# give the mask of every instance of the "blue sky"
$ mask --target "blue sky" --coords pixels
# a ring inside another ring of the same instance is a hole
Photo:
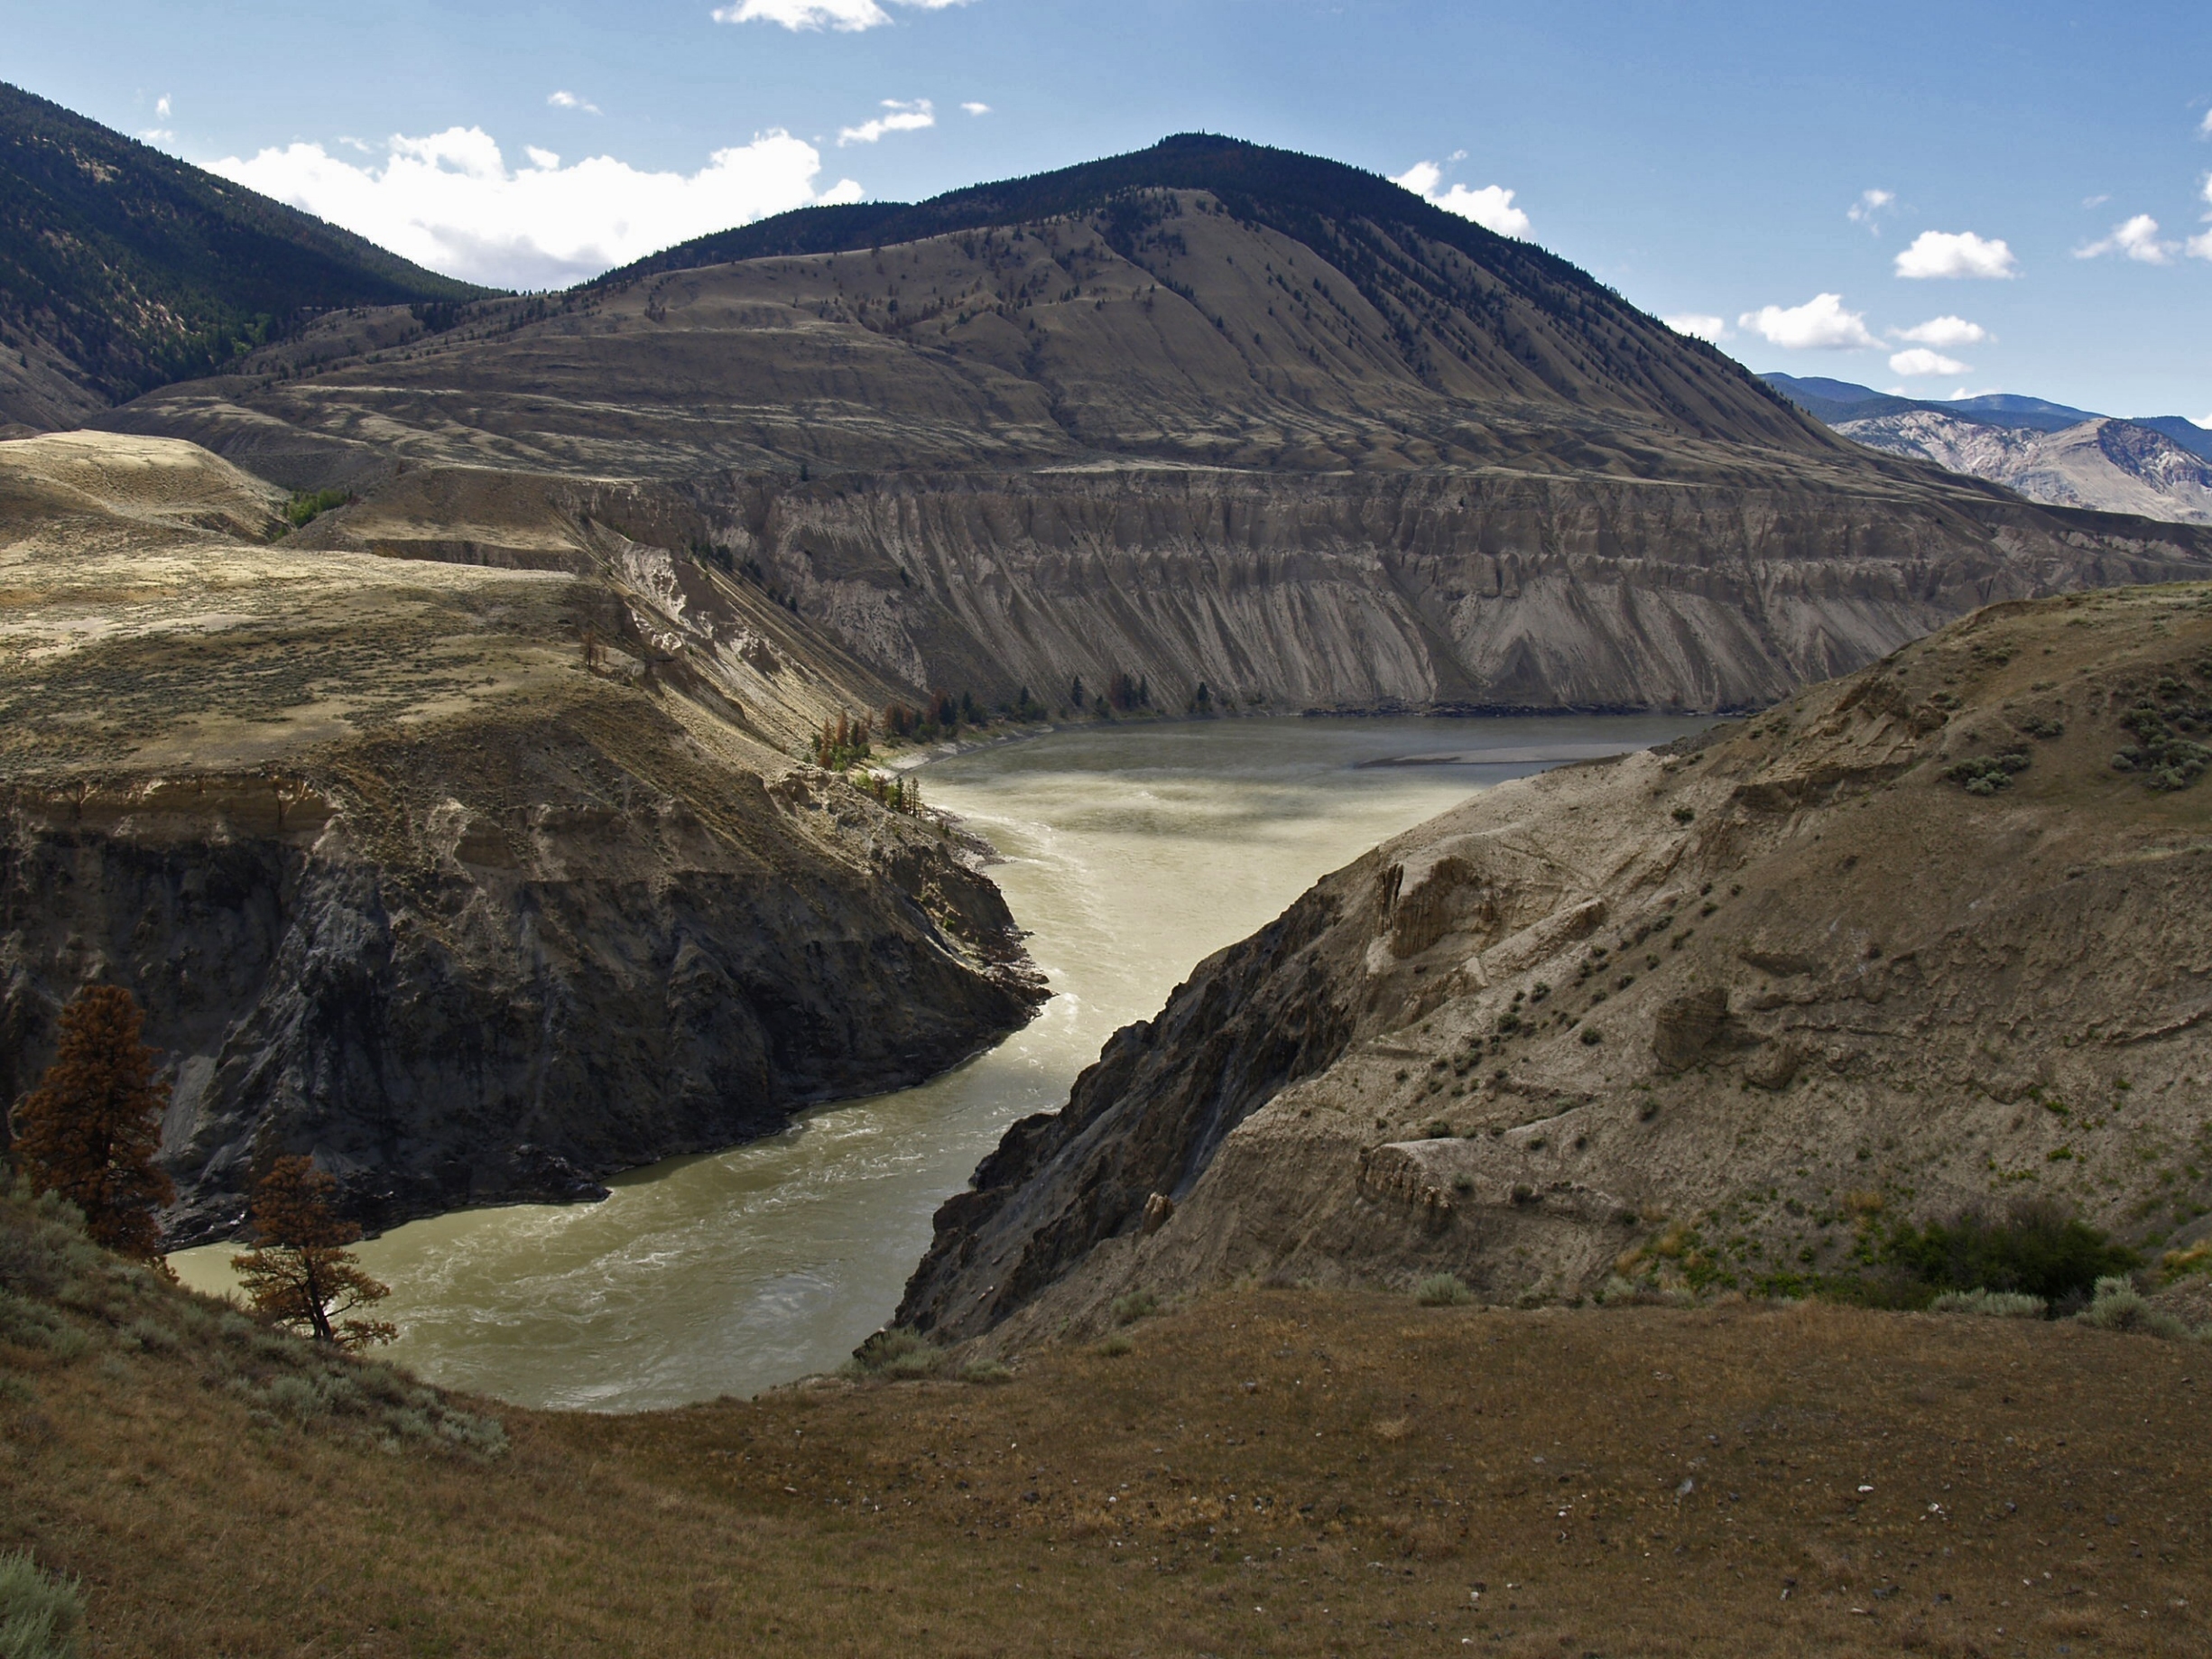
[[[0,4],[0,77],[356,227],[412,257],[486,281],[551,286],[662,243],[810,199],[912,197],[1142,146],[1170,132],[1204,128],[1332,156],[1414,182],[1569,257],[1651,310],[1714,332],[1745,363],[1941,396],[1997,388],[2117,413],[2212,415],[2212,5],[1950,4],[1813,5],[1260,0],[659,0],[329,4],[325,0]]]

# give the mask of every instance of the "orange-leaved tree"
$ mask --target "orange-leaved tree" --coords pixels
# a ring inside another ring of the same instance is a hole
[[[36,1088],[16,1109],[13,1156],[36,1191],[58,1191],[83,1211],[90,1237],[122,1255],[151,1260],[160,1250],[156,1212],[173,1200],[173,1184],[154,1162],[168,1090],[154,1082],[156,1052],[141,1041],[143,1015],[131,993],[122,987],[97,984],[83,987],[61,1013],[57,1055]]]
[[[304,1330],[316,1339],[348,1350],[393,1339],[398,1332],[391,1322],[345,1316],[389,1295],[389,1288],[363,1273],[355,1256],[345,1247],[361,1237],[360,1228],[338,1217],[331,1203],[338,1183],[305,1155],[277,1158],[256,1185],[249,1215],[258,1243],[254,1249],[233,1258],[232,1265],[257,1311],[275,1322]]]

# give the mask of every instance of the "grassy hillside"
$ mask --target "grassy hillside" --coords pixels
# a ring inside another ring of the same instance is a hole
[[[168,382],[208,374],[317,313],[340,307],[464,301],[486,291],[425,271],[352,234],[186,164],[15,87],[0,84],[0,333],[21,378],[37,357],[71,379],[81,394],[102,403],[119,402]],[[7,390],[24,402],[30,388],[18,385]],[[16,412],[0,403],[0,421]]]
[[[57,1211],[0,1198],[0,1545],[80,1584],[90,1654],[1268,1654],[1478,1651],[1522,1655],[2050,1652],[2056,1642],[2107,1654],[2200,1654],[2207,1451],[2198,1347],[2083,1327],[1799,1306],[1513,1312],[1289,1289],[1246,1292],[1129,1325],[1108,1345],[1041,1354],[1004,1383],[820,1384],[762,1398],[631,1417],[527,1413],[443,1395],[389,1368],[323,1353],[92,1252]]]

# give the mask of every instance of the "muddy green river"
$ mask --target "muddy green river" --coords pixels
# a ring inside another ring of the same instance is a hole
[[[436,1382],[532,1405],[631,1411],[756,1391],[836,1366],[889,1315],[929,1238],[930,1217],[1016,1117],[1063,1105],[1069,1084],[1116,1026],[1150,1015],[1201,958],[1263,925],[1319,876],[1481,788],[1559,763],[1652,744],[1697,728],[1697,720],[1610,717],[1481,720],[1242,720],[1054,734],[937,760],[920,774],[929,802],[956,813],[1003,855],[993,870],[1055,993],[1034,1023],[927,1085],[813,1110],[780,1135],[718,1154],[672,1160],[618,1177],[603,1203],[472,1210],[411,1224],[359,1247],[365,1265],[393,1290],[381,1309],[403,1331],[389,1355]],[[208,1247],[171,1258],[189,1284],[227,1289],[230,1247]]]

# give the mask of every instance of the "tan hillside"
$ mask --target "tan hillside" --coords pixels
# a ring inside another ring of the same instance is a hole
[[[1792,1288],[1856,1267],[1867,1225],[2046,1199],[2132,1242],[2173,1246],[2199,1237],[2212,1196],[2212,964],[2207,959],[2212,711],[2212,589],[2179,586],[1999,606],[1701,742],[1550,773],[1484,793],[1323,880],[1265,931],[1202,963],[1154,1020],[1117,1033],[1060,1114],[1024,1120],[939,1215],[936,1242],[909,1289],[901,1321],[955,1339],[1007,1326],[1003,1342],[1097,1324],[1117,1294],[1177,1294],[1252,1276],[1406,1285],[1427,1272],[1456,1272],[1492,1302],[1640,1284]],[[1153,1193],[1176,1207],[1147,1230]]]
[[[373,1224],[473,1202],[588,1193],[598,1174],[777,1128],[801,1103],[918,1081],[1023,1021],[1037,996],[1002,899],[940,832],[790,756],[824,716],[880,706],[885,684],[815,644],[758,587],[610,527],[622,489],[516,497],[445,474],[436,526],[467,535],[489,490],[509,556],[503,566],[388,558],[314,545],[324,521],[274,542],[283,495],[187,442],[82,432],[0,444],[0,805],[7,828],[0,874],[0,1101],[21,1096],[51,1057],[54,1016],[79,984],[103,978],[133,990],[176,1069],[163,1154],[180,1188],[172,1237],[217,1236],[236,1222],[252,1165],[273,1151],[315,1153]],[[330,513],[403,534],[409,497]]]
[[[1516,1313],[1416,1307],[1404,1297],[1273,1290],[1226,1297],[1125,1329],[1117,1353],[1065,1349],[1030,1360],[1006,1383],[830,1384],[638,1417],[538,1413],[442,1395],[384,1367],[328,1355],[108,1261],[26,1207],[0,1200],[0,1548],[81,1582],[88,1654],[1332,1654],[1472,1645],[1494,1653],[1789,1655],[1911,1649],[1966,1654],[2068,1643],[2110,1654],[2191,1654],[2204,1648],[2201,1349],[2080,1327],[1805,1307]]]

